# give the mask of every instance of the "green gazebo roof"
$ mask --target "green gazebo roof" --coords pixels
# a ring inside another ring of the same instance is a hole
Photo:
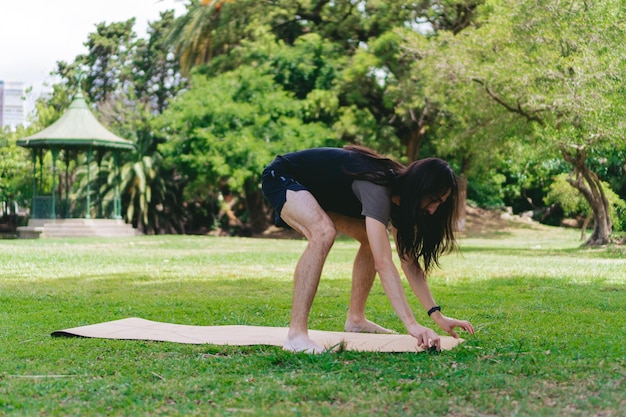
[[[59,120],[41,131],[31,136],[18,140],[17,145],[29,148],[110,148],[133,150],[135,149],[133,142],[114,135],[99,122],[90,110],[80,91],[75,97],[69,107]]]

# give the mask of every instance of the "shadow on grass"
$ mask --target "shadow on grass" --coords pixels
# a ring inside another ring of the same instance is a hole
[[[487,247],[479,245],[461,244],[460,249],[461,254],[466,255],[473,253],[492,253],[496,256],[536,257],[547,257],[560,256],[580,258],[599,259],[609,259],[624,260],[626,253],[626,248],[616,248],[607,250],[607,247],[595,248],[581,245],[581,246],[569,248],[543,248],[539,244],[538,247],[521,247],[499,246]]]
[[[494,240],[510,238],[514,236],[514,233],[510,230],[501,230],[485,229],[483,230],[476,230],[469,232],[460,232],[459,235],[461,239],[494,239]]]

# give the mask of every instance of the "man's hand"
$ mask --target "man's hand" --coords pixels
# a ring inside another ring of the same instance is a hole
[[[435,313],[430,317],[438,324],[441,329],[445,331],[453,337],[458,338],[457,334],[454,330],[456,327],[461,328],[465,330],[471,334],[474,334],[474,329],[470,322],[465,320],[459,320],[452,318],[447,317],[438,312]]]
[[[431,329],[420,325],[416,323],[408,327],[407,329],[410,335],[416,338],[418,347],[425,349],[435,348],[438,352],[440,349],[440,337]]]

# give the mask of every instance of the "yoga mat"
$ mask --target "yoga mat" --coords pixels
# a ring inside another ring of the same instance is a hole
[[[95,338],[130,340],[142,340],[181,343],[186,344],[206,344],[240,346],[257,345],[265,345],[282,346],[286,338],[288,329],[283,327],[269,327],[238,325],[216,326],[199,326],[157,322],[135,317],[72,328],[53,332],[51,336],[73,336]],[[409,335],[356,333],[309,330],[309,335],[313,341],[330,350],[337,350],[340,346],[345,350],[381,352],[419,352],[425,350],[418,347],[414,338]],[[441,350],[450,350],[464,341],[448,336],[441,336]]]

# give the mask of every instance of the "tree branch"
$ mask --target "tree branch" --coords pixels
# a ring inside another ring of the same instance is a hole
[[[489,97],[506,109],[508,111],[519,115],[523,117],[530,122],[535,122],[543,126],[544,124],[543,120],[539,117],[534,114],[540,110],[534,112],[530,112],[522,109],[521,104],[518,103],[517,106],[513,106],[507,103],[487,86],[485,82],[477,78],[472,78],[472,82],[473,81],[481,85],[485,90]]]

